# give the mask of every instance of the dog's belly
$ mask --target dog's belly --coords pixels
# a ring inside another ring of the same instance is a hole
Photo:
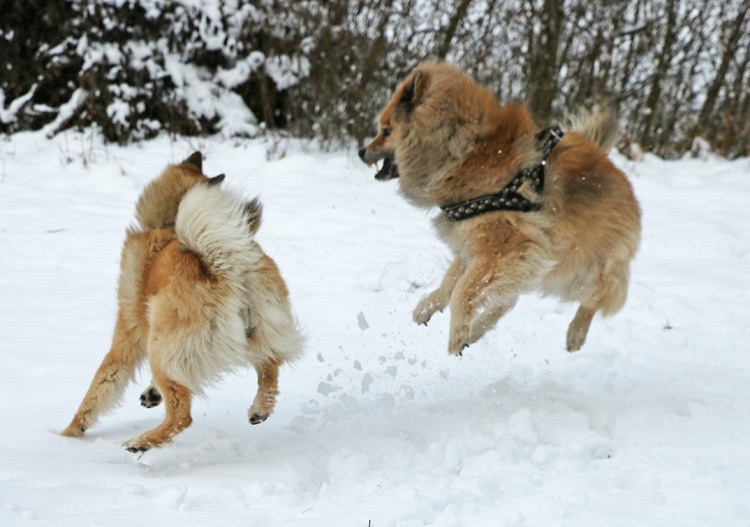
[[[539,289],[543,294],[557,297],[564,301],[580,301],[589,297],[601,272],[600,266],[597,262],[579,255],[565,257],[550,265],[549,271],[540,278]]]

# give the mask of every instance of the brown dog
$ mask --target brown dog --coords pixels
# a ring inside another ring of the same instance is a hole
[[[638,249],[640,234],[640,210],[629,182],[604,153],[614,142],[616,127],[615,118],[606,112],[590,113],[573,120],[571,128],[550,152],[543,152],[539,132],[526,107],[500,104],[491,93],[451,65],[427,62],[417,67],[398,88],[379,118],[379,134],[359,155],[366,163],[385,160],[377,179],[399,178],[400,190],[406,199],[419,208],[444,207],[500,192],[512,183],[514,200],[526,204],[526,210],[494,210],[454,222],[445,211],[433,220],[438,234],[450,247],[455,257],[439,288],[419,302],[412,316],[417,323],[426,324],[433,314],[451,304],[449,352],[456,355],[490,329],[515,305],[519,294],[535,290],[581,304],[567,332],[567,350],[574,351],[582,347],[594,314],[611,315],[625,304],[629,277],[629,264]],[[541,169],[543,187],[515,176]]]
[[[264,253],[253,238],[260,224],[261,208],[258,201],[245,202],[219,186],[224,176],[209,178],[202,174],[202,155],[196,152],[180,165],[171,165],[143,190],[136,207],[137,226],[128,230],[122,253],[118,293],[119,311],[111,347],[71,423],[61,435],[79,437],[96,422],[99,415],[116,405],[139,364],[148,356],[155,386],[147,390],[149,406],[155,406],[164,396],[166,418],[158,427],[124,443],[129,451],[143,451],[163,445],[191,424],[190,408],[193,394],[200,394],[204,386],[235,367],[253,365],[258,373],[258,391],[249,413],[250,423],[263,422],[273,410],[278,391],[277,384],[279,365],[300,355],[303,341],[291,311],[286,286],[273,260]]]

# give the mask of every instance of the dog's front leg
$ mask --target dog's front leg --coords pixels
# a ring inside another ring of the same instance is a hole
[[[413,312],[413,320],[418,324],[422,324],[427,325],[427,323],[436,311],[442,311],[448,304],[454,289],[465,270],[465,265],[463,261],[460,257],[456,257],[447,271],[440,286],[434,291],[420,300]]]
[[[530,273],[518,266],[518,260],[524,256],[511,253],[502,258],[487,256],[475,258],[456,285],[450,302],[451,318],[449,345],[449,353],[460,355],[463,349],[479,339],[487,331],[493,327],[497,321],[515,305],[521,285],[529,280]]]
[[[469,345],[471,323],[477,311],[478,300],[483,290],[489,283],[492,272],[492,262],[484,259],[475,259],[459,279],[456,284],[450,299],[451,317],[449,343],[449,353],[453,355],[460,355],[463,349]]]

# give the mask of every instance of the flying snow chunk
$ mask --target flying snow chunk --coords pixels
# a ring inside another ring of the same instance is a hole
[[[360,312],[357,317],[359,328],[363,331],[370,328],[369,324],[368,324],[364,315],[363,312]]]

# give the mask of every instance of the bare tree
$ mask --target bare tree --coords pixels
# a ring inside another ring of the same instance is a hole
[[[440,59],[444,60],[451,48],[454,37],[459,26],[463,21],[466,16],[471,0],[461,0],[451,18],[448,25],[444,30],[444,38],[439,44],[435,52],[435,56]]]
[[[532,17],[538,21],[538,32],[532,31],[536,24],[532,21],[529,34],[529,44],[531,59],[529,66],[528,81],[529,89],[528,102],[532,112],[545,119],[549,116],[553,102],[557,95],[557,55],[563,19],[563,0],[542,0],[542,6],[537,10],[534,0],[529,0],[529,6]]]
[[[665,8],[667,17],[665,26],[664,35],[660,52],[657,58],[657,63],[655,71],[651,79],[651,84],[648,98],[645,100],[644,111],[645,115],[642,126],[641,142],[644,147],[648,149],[652,146],[652,128],[656,118],[661,96],[662,84],[667,74],[673,54],[673,48],[676,38],[676,26],[677,10],[680,0],[668,0]]]
[[[717,151],[731,156],[750,155],[750,0],[456,0],[361,0],[217,2],[216,9],[186,8],[182,0],[113,2],[47,1],[40,13],[22,0],[0,0],[0,58],[6,66],[0,70],[0,133],[54,126],[52,133],[70,127],[98,126],[107,140],[124,141],[150,137],[164,130],[185,135],[224,132],[215,113],[197,114],[164,67],[165,57],[202,70],[196,77],[212,86],[205,93],[238,94],[262,129],[278,128],[331,145],[363,140],[374,133],[374,118],[400,82],[421,59],[436,58],[455,62],[505,101],[526,101],[541,123],[559,118],[564,111],[603,102],[615,105],[621,118],[623,146],[632,142],[664,157],[682,155],[697,134],[706,137]],[[130,52],[130,42],[153,50],[147,68]],[[120,49],[121,59],[111,62],[103,49]],[[216,34],[224,35],[224,46],[216,46]],[[75,108],[62,107],[83,97]],[[289,71],[278,70],[286,62]]]
[[[743,33],[743,28],[747,15],[750,10],[750,0],[743,0],[739,7],[738,15],[731,22],[728,27],[728,35],[725,42],[720,64],[710,85],[706,93],[705,101],[700,112],[696,125],[693,131],[693,135],[700,135],[704,132],[708,119],[716,104],[720,90],[726,81],[726,76],[731,62],[734,58],[736,53],[738,44]]]

